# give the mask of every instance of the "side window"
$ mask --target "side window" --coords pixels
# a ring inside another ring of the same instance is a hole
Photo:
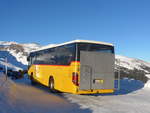
[[[46,60],[44,61],[48,64],[56,64],[56,57],[55,53],[56,55],[54,48],[47,50],[46,55],[45,53]]]
[[[36,60],[35,59],[35,64],[42,64],[43,62],[43,57],[42,52],[38,52],[40,53],[37,53]]]
[[[39,64],[51,64],[49,65],[54,64],[56,64],[55,52],[54,49],[46,49],[48,50],[44,50],[37,54],[36,62],[34,63]]]
[[[67,44],[69,45],[59,46],[61,47],[52,48],[45,50],[34,53],[34,54],[31,61],[32,64],[43,64],[58,65],[68,65],[72,62],[70,61],[74,61],[75,59],[75,44]]]
[[[56,53],[56,59],[58,60],[56,60],[58,65],[68,65],[72,62],[70,61],[73,61],[75,57],[75,44],[68,44],[70,45],[65,45],[57,48]]]
[[[32,57],[29,57],[29,61],[27,62],[29,62],[29,66],[32,65]]]
[[[32,59],[32,64],[35,64],[36,62],[36,56],[33,56]]]

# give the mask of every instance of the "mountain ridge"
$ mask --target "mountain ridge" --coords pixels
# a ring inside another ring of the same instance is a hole
[[[27,69],[27,63],[28,65],[27,58],[28,54],[32,51],[34,51],[42,48],[46,48],[48,46],[42,46],[36,43],[23,43],[23,44],[15,42],[8,42],[0,41],[0,58],[3,57],[4,57],[4,52],[8,52],[6,53],[5,54],[5,58],[7,55],[9,56],[8,61],[8,63],[14,65],[16,68],[16,70],[21,69]],[[119,69],[120,69],[121,73],[125,74],[123,75],[130,73],[137,73],[141,75],[141,73],[143,74],[150,73],[150,63],[142,60],[140,59],[127,57],[120,55],[116,55],[115,58],[115,66],[116,74]],[[5,63],[2,61],[0,61],[0,65],[2,65]],[[51,44],[49,45],[53,45],[55,44]]]

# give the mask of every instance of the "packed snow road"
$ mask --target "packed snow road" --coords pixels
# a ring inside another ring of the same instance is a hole
[[[0,75],[0,113],[91,113],[91,110],[87,109],[80,109],[80,106],[74,103],[74,104],[69,102],[63,95],[64,94],[51,94],[48,89],[44,87],[39,85],[35,86],[31,86],[30,83],[30,81],[24,79],[20,80],[16,80],[15,82],[9,79],[5,82],[5,76],[1,74]]]
[[[78,103],[81,107],[82,108],[89,108],[91,109],[93,113],[150,113],[150,81],[148,81],[145,85],[140,81],[126,78],[122,80],[121,81],[121,89],[113,94],[111,95],[100,95],[96,94],[95,96],[91,95],[72,95],[70,94],[66,95],[67,98],[74,103]]]
[[[120,91],[117,91],[113,94],[102,95],[98,94],[92,95],[82,95],[64,94],[66,93],[58,94],[51,94],[48,89],[44,87],[39,85],[33,86],[30,85],[30,81],[24,78],[24,79],[19,80],[15,80],[15,82],[9,79],[5,83],[5,77],[1,75],[0,76],[0,88],[0,113],[150,113],[150,82],[149,80],[145,86],[142,82],[135,80],[126,78],[122,80],[121,81],[121,87]]]

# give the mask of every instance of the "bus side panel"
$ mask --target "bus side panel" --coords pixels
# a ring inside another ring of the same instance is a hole
[[[85,94],[102,93],[111,93],[115,90],[111,89],[92,90],[93,91],[89,90],[79,90],[79,86],[74,85],[72,81],[72,73],[74,72],[78,73],[79,77],[79,84],[80,82],[80,63],[73,63],[69,66],[59,66],[43,65],[33,65],[29,68],[28,73],[30,77],[32,72],[33,74],[34,80],[35,80],[40,83],[46,86],[49,86],[49,78],[50,76],[54,77],[55,85],[55,89],[61,91],[61,92],[65,92],[77,94]],[[39,69],[40,76],[37,76],[36,74],[37,69]]]
[[[28,73],[30,80],[31,78],[30,79],[31,75],[35,81],[40,83],[43,84],[42,80],[43,82],[43,77],[40,75],[42,75],[40,66],[38,65],[33,65],[29,68]]]
[[[39,79],[40,77],[39,81],[40,83],[46,86],[49,86],[49,81],[50,77],[53,77],[56,82],[57,80],[56,76],[55,78],[56,72],[56,67],[55,66],[45,65],[39,65],[40,75]]]
[[[30,68],[28,72],[30,76],[33,71],[34,75],[35,76],[33,76],[35,80],[42,84],[46,86],[49,86],[49,78],[52,76],[54,79],[55,84],[54,85],[56,90],[58,90],[64,92],[68,92],[72,93],[76,91],[76,87],[72,82],[72,72],[74,69],[74,65],[69,66],[65,66],[49,65],[33,65],[32,68]]]
[[[63,72],[67,72],[62,74],[63,78],[62,81],[63,79],[63,86],[62,90],[63,92],[76,93],[77,89],[77,86],[73,84],[72,80],[72,76],[73,72],[76,72],[77,74],[77,64],[73,63],[72,62],[68,69]]]
[[[35,66],[33,65],[32,64],[28,70],[28,74],[30,78],[32,74],[33,78],[35,75]]]

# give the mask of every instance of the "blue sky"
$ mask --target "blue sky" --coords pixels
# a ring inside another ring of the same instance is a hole
[[[51,43],[60,43],[76,39],[94,40],[99,41],[103,41],[113,43],[116,47],[116,53],[127,56],[139,58],[150,62],[150,4],[150,0],[0,0],[0,41],[15,41],[20,43],[24,43],[35,42],[44,45]]]

